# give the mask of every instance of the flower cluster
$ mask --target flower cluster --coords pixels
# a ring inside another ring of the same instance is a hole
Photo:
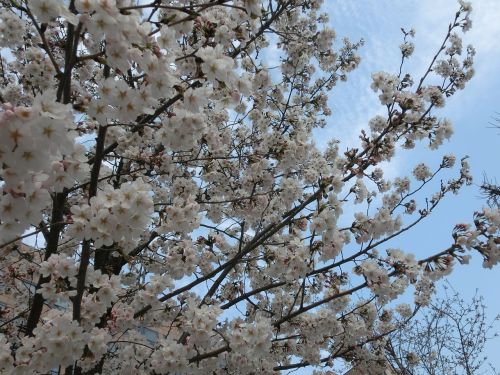
[[[188,351],[186,346],[171,339],[162,339],[159,343],[160,349],[155,351],[148,362],[149,368],[157,372],[166,373],[180,373],[184,371],[188,368]]]
[[[421,163],[414,167],[413,174],[417,181],[425,181],[431,177],[432,173],[428,166],[423,163]]]
[[[153,209],[153,202],[148,185],[140,180],[137,180],[123,185],[118,189],[114,189],[109,185],[98,195],[90,199],[89,204],[76,205],[71,207],[71,216],[72,222],[68,230],[68,236],[82,240],[93,240],[95,247],[110,246],[117,242],[125,252],[131,251],[146,227],[150,222]]]
[[[304,276],[309,271],[308,260],[310,253],[307,247],[303,246],[299,238],[291,238],[288,243],[285,249],[281,248],[275,248],[271,257],[273,258],[273,262],[269,270],[269,274],[277,278],[283,278],[290,281]]]
[[[0,188],[3,194],[0,200],[1,219],[0,230],[0,243],[3,243],[21,234],[32,225],[38,224],[42,217],[42,212],[50,203],[50,193],[61,191],[85,180],[88,167],[82,160],[82,146],[75,143],[74,125],[70,106],[57,103],[51,97],[53,93],[49,92],[43,95],[36,96],[34,101],[30,107],[18,107],[6,104],[0,114],[0,137],[2,141],[0,148],[1,177],[4,183]]]
[[[83,314],[84,316],[81,323],[87,330],[91,330],[95,324],[99,322],[102,316],[118,299],[123,290],[120,284],[120,278],[115,275],[110,276],[102,273],[98,270],[88,271],[86,281],[88,289],[96,291],[94,294],[85,295],[83,298],[82,307]]]
[[[392,103],[398,86],[400,82],[396,76],[383,72],[380,72],[372,74],[372,81],[371,88],[376,92],[380,90],[382,92],[379,96],[380,102],[384,105]]]
[[[247,361],[253,361],[258,362],[260,358],[266,356],[269,352],[271,345],[272,332],[270,319],[260,318],[254,323],[247,323],[235,322],[231,337],[229,339],[229,345],[234,352],[248,357]],[[252,354],[248,355],[250,350]]]
[[[20,44],[19,36],[23,33],[27,24],[13,13],[9,12],[3,12],[0,16],[0,44],[2,47],[6,47],[18,44]]]
[[[190,341],[193,345],[200,346],[204,346],[210,349],[210,338],[214,329],[215,329],[218,323],[218,318],[222,311],[218,306],[210,305],[204,305],[200,307],[195,306],[197,301],[192,301],[189,305],[185,313],[185,317],[187,321],[186,329],[190,334]]]
[[[47,316],[54,315],[45,322],[34,330],[34,337],[24,337],[22,344],[22,349],[17,352],[15,363],[16,367],[16,371],[29,371],[30,368],[37,368],[41,372],[47,372],[59,366],[70,366],[76,360],[82,356],[86,343],[88,337],[84,333],[83,329],[70,317],[65,314],[61,315],[57,310],[51,310]]]
[[[70,287],[76,287],[77,278],[76,280],[77,269],[74,260],[66,256],[62,256],[54,253],[48,260],[41,263],[39,271],[43,277],[50,277],[50,281],[42,285],[42,287],[39,291],[48,302],[52,304],[61,303],[69,303],[71,297],[75,295],[75,291],[70,289]]]

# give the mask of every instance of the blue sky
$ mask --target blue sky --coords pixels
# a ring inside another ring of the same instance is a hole
[[[475,76],[465,89],[448,100],[446,107],[437,114],[453,121],[455,133],[449,142],[435,152],[423,147],[418,147],[410,152],[400,152],[392,162],[384,168],[388,177],[410,174],[415,164],[425,162],[437,168],[443,155],[453,152],[458,158],[468,155],[475,181],[474,185],[464,188],[459,195],[448,197],[433,214],[413,231],[390,244],[414,252],[420,258],[446,248],[451,242],[451,230],[456,223],[472,221],[472,213],[486,204],[480,197],[478,186],[486,172],[489,177],[500,179],[500,169],[498,165],[498,153],[500,142],[500,130],[491,128],[492,117],[500,110],[500,5],[500,0],[475,0],[473,4],[473,28],[464,37],[464,46],[471,43],[476,49]],[[341,140],[343,147],[357,145],[359,130],[367,127],[368,120],[383,110],[378,101],[378,97],[370,88],[372,72],[381,71],[396,73],[400,59],[399,46],[402,40],[401,26],[407,29],[416,28],[415,51],[406,68],[417,79],[423,74],[435,52],[441,44],[458,5],[455,0],[325,0],[324,8],[330,15],[330,24],[336,30],[338,39],[347,36],[354,41],[364,38],[365,44],[361,51],[362,61],[360,67],[349,75],[348,82],[338,84],[330,98],[333,114],[326,128],[317,133],[317,143],[321,146],[325,139],[334,137]],[[466,298],[471,298],[477,289],[484,296],[490,319],[500,313],[500,295],[497,288],[500,284],[500,270],[482,269],[480,256],[474,256],[470,265],[457,267],[449,279],[454,288]],[[500,357],[494,355],[496,347],[500,347],[500,339],[489,343],[487,354],[491,363],[500,369]],[[444,178],[453,176],[444,174]]]

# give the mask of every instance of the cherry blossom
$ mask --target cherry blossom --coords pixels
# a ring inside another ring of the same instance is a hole
[[[474,213],[470,224],[459,222],[451,232],[449,247],[430,249],[415,256],[410,249],[390,247],[389,242],[430,218],[442,201],[473,181],[467,156],[437,155],[437,163],[415,161],[411,175],[390,178],[383,167],[397,155],[422,143],[434,154],[454,134],[451,122],[442,115],[448,98],[464,88],[473,75],[474,48],[464,45],[460,35],[471,27],[471,4],[461,1],[442,42],[422,77],[409,72],[407,62],[419,48],[412,40],[415,30],[403,31],[400,72],[374,72],[371,87],[383,108],[360,130],[358,146],[351,148],[332,138],[323,149],[314,142],[315,131],[330,124],[329,94],[360,65],[364,41],[351,41],[330,27],[321,0],[236,1],[20,0],[3,3],[0,18],[1,75],[0,86],[0,283],[9,303],[1,312],[0,372],[8,374],[169,374],[273,374],[310,366],[315,373],[333,373],[340,362],[360,370],[386,368],[383,352],[386,336],[412,318],[416,309],[429,303],[436,282],[477,255],[488,269],[500,262],[499,210],[483,209]],[[414,290],[413,303],[403,304],[396,300],[408,290]],[[455,177],[438,182],[445,168]]]

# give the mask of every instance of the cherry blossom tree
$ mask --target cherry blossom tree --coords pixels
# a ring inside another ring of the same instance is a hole
[[[359,136],[359,148],[348,149],[333,138],[324,150],[314,146],[313,129],[328,126],[328,94],[359,65],[362,43],[345,40],[338,43],[318,0],[143,0],[2,0],[0,19],[1,62],[0,163],[0,252],[2,294],[15,301],[2,310],[0,372],[7,374],[241,374],[273,374],[309,366],[316,374],[333,372],[340,361],[359,368],[383,369],[386,365],[384,350],[387,336],[411,318],[416,308],[429,302],[435,281],[451,272],[456,263],[466,263],[472,253],[484,258],[486,268],[500,261],[499,238],[500,211],[488,208],[475,213],[471,225],[458,224],[451,234],[449,248],[432,250],[422,258],[388,245],[390,240],[404,234],[429,217],[444,198],[472,182],[466,157],[460,159],[455,178],[435,183],[444,169],[454,168],[455,155],[439,156],[435,166],[416,163],[413,175],[387,180],[380,164],[424,141],[434,151],[452,134],[452,124],[439,112],[449,97],[460,91],[473,76],[473,47],[463,47],[460,35],[471,27],[469,2],[460,1],[441,45],[422,77],[411,75],[405,64],[413,53],[413,31],[404,31],[399,73],[374,72],[372,87],[386,113],[373,118]],[[410,287],[414,290],[414,306],[398,305],[396,299]],[[425,184],[436,188],[429,198],[419,194]],[[274,67],[268,60],[271,46],[279,57]],[[159,333],[153,341],[143,334],[146,328]]]

